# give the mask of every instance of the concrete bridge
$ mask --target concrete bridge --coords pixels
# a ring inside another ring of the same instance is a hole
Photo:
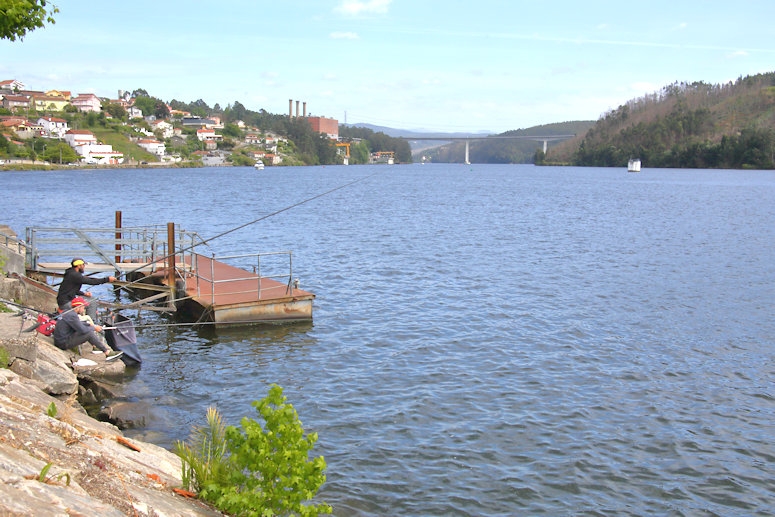
[[[543,142],[543,152],[546,153],[548,141],[563,140],[575,137],[575,134],[567,134],[563,135],[546,135],[514,136],[480,136],[458,137],[421,137],[417,138],[399,137],[409,141],[443,141],[448,142],[465,141],[465,164],[470,164],[469,155],[469,145],[470,141],[479,140],[531,140]]]

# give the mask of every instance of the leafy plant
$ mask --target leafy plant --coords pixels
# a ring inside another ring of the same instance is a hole
[[[227,482],[229,466],[226,455],[225,428],[220,415],[215,408],[209,407],[206,416],[207,426],[195,428],[192,434],[191,445],[181,442],[175,443],[175,453],[182,459],[182,479],[184,488],[188,490],[195,490],[206,500],[211,488]]]
[[[56,404],[52,401],[48,407],[47,410],[47,415],[52,418],[56,418],[58,411]]]
[[[6,369],[9,365],[10,357],[8,351],[4,348],[0,347],[0,368]]]
[[[192,446],[177,442],[176,453],[182,458],[184,487],[198,490],[200,497],[215,504],[219,509],[235,515],[254,516],[294,515],[311,516],[331,513],[331,507],[324,503],[311,505],[303,503],[312,499],[325,481],[326,462],[322,456],[310,460],[309,456],[317,439],[317,433],[305,434],[297,413],[291,404],[287,404],[281,387],[273,385],[265,398],[252,404],[264,420],[263,424],[246,417],[241,420],[241,428],[231,426],[225,427],[215,409],[208,409],[208,426],[195,431]]]
[[[48,476],[48,473],[53,464],[48,462],[42,469],[37,478],[38,482],[49,484],[54,484],[65,478],[65,486],[69,486],[70,482],[70,476],[67,472],[63,472],[52,478]]]

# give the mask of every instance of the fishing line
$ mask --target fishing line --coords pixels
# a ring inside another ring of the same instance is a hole
[[[197,243],[176,251],[156,260],[156,262],[161,262],[177,254],[192,250],[198,246],[205,245],[214,240],[262,221],[287,211],[340,190],[371,178],[383,171],[379,171],[370,175],[362,177],[331,189],[265,215],[251,221],[230,229]],[[125,276],[139,271],[153,262],[149,262],[122,274],[121,276]],[[128,283],[124,288],[140,283],[140,279]]]

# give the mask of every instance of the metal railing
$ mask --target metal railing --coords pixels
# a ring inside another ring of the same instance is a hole
[[[166,227],[120,228],[37,228],[27,227],[26,232],[26,262],[31,270],[41,270],[41,264],[52,263],[69,263],[73,257],[80,257],[93,264],[103,264],[111,266],[116,270],[120,270],[119,263],[124,265],[123,269],[127,269],[126,263],[135,263],[139,266],[148,265],[152,271],[166,266],[164,260],[171,254],[168,244],[169,238]],[[194,254],[194,248],[205,242],[197,233],[175,228],[175,253],[179,255],[176,261],[180,262]]]
[[[14,236],[8,235],[0,231],[0,242],[6,247],[13,250],[17,253],[21,255],[26,255],[26,243]]]
[[[206,258],[209,265],[209,278],[203,275],[200,269],[199,258],[205,259],[204,255],[193,254],[191,274],[195,276],[197,297],[202,297],[202,284],[208,284],[211,304],[215,305],[216,287],[220,285],[226,285],[230,283],[244,282],[256,288],[245,289],[242,285],[241,290],[225,291],[221,290],[218,294],[227,294],[231,295],[257,292],[258,300],[262,299],[262,291],[278,288],[274,285],[265,289],[262,285],[262,279],[270,279],[286,285],[286,295],[292,295],[297,283],[293,278],[293,266],[292,251],[280,251],[276,252],[255,253],[223,256],[212,255]],[[215,261],[232,266],[248,273],[252,270],[252,275],[215,280]],[[287,267],[284,261],[273,260],[273,258],[287,256]]]

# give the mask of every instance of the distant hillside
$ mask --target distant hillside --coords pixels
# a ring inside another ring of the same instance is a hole
[[[469,142],[469,158],[472,163],[490,163],[494,164],[511,163],[533,163],[536,152],[542,152],[543,142],[539,140],[506,140],[494,139],[489,141],[485,140],[473,141]],[[495,136],[538,136],[576,134],[583,134],[594,125],[595,121],[570,121],[530,127],[526,129],[511,130]],[[465,156],[465,142],[456,142],[436,148],[423,150],[421,154],[429,161],[447,163],[463,163]],[[555,141],[548,141],[549,148],[559,144]],[[417,152],[414,161],[418,161]]]
[[[478,136],[489,133],[484,133],[478,132],[472,133],[456,132],[452,133],[440,132],[434,132],[416,131],[379,126],[365,123],[357,123],[355,124],[349,124],[346,126],[365,128],[369,129],[376,133],[381,132],[388,136],[395,137],[400,137],[410,139],[420,139],[423,137],[429,138],[444,137],[448,136],[453,137]]]
[[[545,157],[539,155],[538,163],[562,163],[575,165],[624,167],[632,156],[640,158],[644,167],[711,168],[775,168],[775,72],[740,78],[736,81],[721,85],[712,85],[701,82],[672,84],[653,94],[631,101],[604,115],[589,131],[550,149]]]

